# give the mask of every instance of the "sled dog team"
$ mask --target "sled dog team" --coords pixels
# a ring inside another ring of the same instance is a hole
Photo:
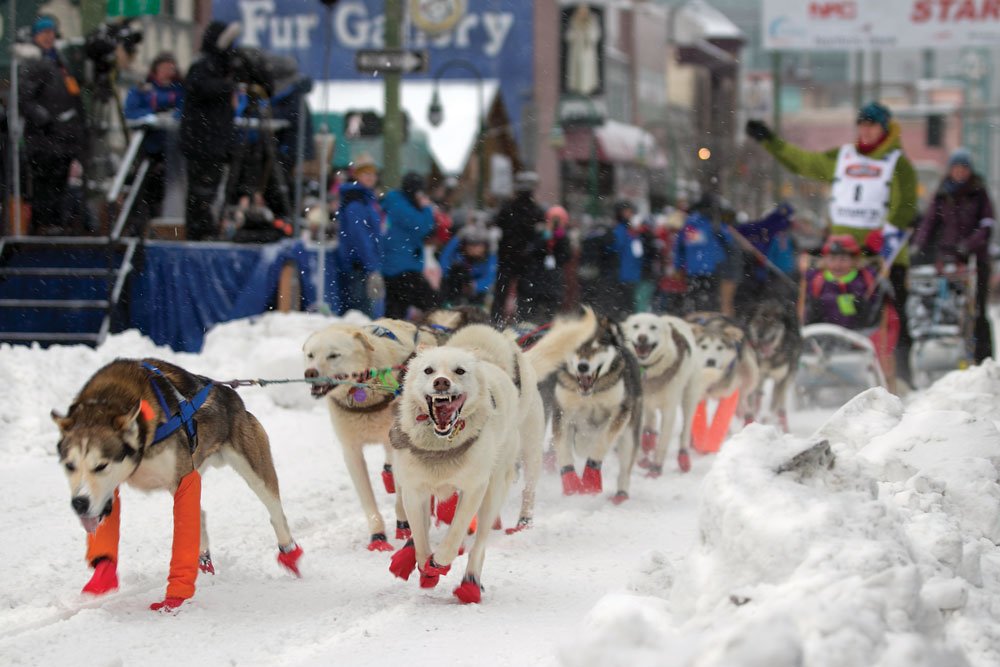
[[[585,308],[581,315],[557,319],[541,340],[524,352],[513,333],[494,330],[473,312],[437,311],[421,325],[384,318],[365,325],[333,324],[311,335],[304,344],[305,375],[315,399],[323,399],[368,525],[369,551],[394,551],[389,570],[405,580],[417,569],[421,588],[435,587],[462,552],[465,536],[474,533],[465,572],[454,594],[463,604],[481,601],[483,564],[490,528],[502,528],[499,512],[520,469],[524,482],[519,518],[507,534],[531,526],[536,487],[541,473],[547,419],[551,421],[554,453],[564,494],[598,494],[604,490],[603,463],[613,449],[619,462],[611,500],[617,505],[628,499],[631,470],[637,462],[651,478],[661,475],[678,411],[682,420],[677,462],[685,472],[703,397],[718,398],[749,422],[758,408],[761,380],[775,380],[773,410],[785,428],[784,391],[797,363],[796,335],[777,314],[762,310],[744,328],[718,314],[698,313],[688,319],[639,313],[618,324]],[[278,562],[296,576],[302,551],[288,529],[266,432],[233,389],[163,361],[118,359],[98,370],[83,387],[64,416],[52,411],[60,433],[58,454],[71,488],[71,505],[87,532],[87,560],[94,572],[83,592],[99,595],[116,589],[121,502],[118,491],[123,482],[143,490],[166,489],[173,495],[173,543],[166,596],[150,608],[170,611],[194,595],[197,572],[214,573],[205,516],[200,504],[201,476],[209,465],[233,467],[266,507],[279,545]],[[395,539],[406,543],[395,551],[376,502],[362,449],[370,444],[384,447],[383,487],[395,496]],[[430,543],[432,518],[451,524],[436,546]]]

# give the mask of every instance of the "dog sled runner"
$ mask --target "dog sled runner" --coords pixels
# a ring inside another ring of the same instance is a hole
[[[911,268],[909,294],[906,305],[912,339],[911,366],[917,386],[927,386],[945,373],[963,367],[973,359],[972,341],[975,318],[976,286],[975,267],[950,264],[943,267],[940,274],[933,265],[923,265]]]

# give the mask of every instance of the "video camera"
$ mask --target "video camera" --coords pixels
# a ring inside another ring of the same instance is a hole
[[[142,42],[143,36],[142,30],[129,19],[121,19],[117,21],[102,23],[85,37],[84,54],[94,65],[96,76],[105,75],[114,70],[117,64],[117,49],[119,45],[127,56],[134,56],[138,44]]]
[[[270,98],[274,93],[274,64],[271,56],[262,50],[254,48],[241,46],[231,50],[230,62],[236,81],[252,87],[257,86],[263,91],[263,97]]]

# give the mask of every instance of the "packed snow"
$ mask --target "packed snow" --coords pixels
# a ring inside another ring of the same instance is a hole
[[[274,562],[277,550],[264,508],[235,472],[212,469],[205,477],[203,498],[217,574],[199,576],[197,594],[174,615],[152,613],[147,605],[162,598],[170,553],[171,505],[168,495],[124,489],[119,592],[95,600],[79,593],[90,574],[84,562],[84,532],[70,509],[68,488],[54,452],[58,434],[48,411],[64,410],[89,376],[113,357],[157,356],[216,379],[301,377],[301,342],[331,320],[308,314],[270,315],[214,328],[200,354],[177,354],[132,332],[112,336],[102,348],[0,346],[0,497],[6,510],[0,517],[0,557],[8,569],[0,584],[0,655],[6,665],[171,665],[178,664],[303,665],[497,665],[858,666],[1000,665],[1000,366],[993,363],[949,375],[929,389],[901,400],[880,390],[868,390],[832,414],[792,414],[792,436],[757,424],[732,437],[717,456],[695,457],[693,472],[646,479],[637,468],[631,500],[617,508],[604,497],[563,498],[556,474],[542,477],[534,529],[511,536],[495,533],[485,559],[483,604],[463,607],[450,595],[464,568],[456,567],[434,591],[391,577],[388,555],[368,552],[365,522],[333,436],[325,407],[300,383],[239,390],[269,432],[287,517],[304,551],[302,580],[291,577]],[[367,459],[384,518],[392,521],[393,498],[381,491],[382,450],[371,447]],[[517,519],[518,485],[503,513],[508,524]]]

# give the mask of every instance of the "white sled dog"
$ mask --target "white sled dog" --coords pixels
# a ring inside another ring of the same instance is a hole
[[[673,431],[678,409],[681,409],[682,425],[677,459],[680,470],[687,472],[690,468],[691,427],[696,407],[703,395],[702,376],[703,361],[692,330],[688,323],[677,317],[647,313],[631,315],[623,325],[629,346],[635,354],[640,367],[643,392],[643,418],[642,451],[648,457],[639,462],[640,467],[648,468],[647,476],[658,477],[662,472]],[[657,431],[657,411],[660,412],[662,423]]]
[[[230,465],[245,481],[267,508],[279,545],[278,562],[297,575],[302,550],[293,540],[284,513],[266,432],[234,390],[159,359],[117,359],[97,371],[85,384],[64,417],[53,411],[51,416],[61,432],[57,451],[71,488],[71,504],[87,533],[87,560],[95,572],[82,592],[100,595],[116,589],[121,505],[118,490],[123,483],[145,491],[165,489],[174,496],[173,550],[165,599],[150,606],[155,610],[172,611],[193,595],[198,571],[214,573],[204,514],[200,509],[201,475],[208,466]]]
[[[616,447],[619,464],[616,494],[611,498],[617,505],[628,498],[631,471],[639,445],[642,422],[642,390],[639,367],[634,354],[629,350],[619,325],[603,317],[598,319],[589,307],[580,319],[557,319],[548,333],[526,355],[535,367],[540,379],[554,374],[556,381],[552,414],[552,429],[557,463],[561,472],[564,495],[600,493],[603,489],[601,466],[611,447]],[[577,475],[574,463],[574,450],[588,457],[581,477]]]
[[[463,603],[480,602],[482,571],[489,528],[498,516],[514,477],[518,458],[524,461],[526,483],[518,527],[530,525],[536,483],[540,472],[544,423],[543,410],[534,371],[525,361],[517,345],[486,325],[471,325],[458,330],[446,346],[424,350],[408,363],[405,384],[391,437],[404,504],[412,526],[412,542],[395,554],[389,569],[398,577],[407,580],[415,567],[420,569],[420,587],[431,588],[449,571],[472,519],[477,515],[479,524],[461,585],[453,593]],[[431,552],[429,532],[431,495],[442,499],[457,491],[459,495],[454,517],[442,542]]]
[[[434,336],[405,321],[381,319],[366,325],[334,324],[311,335],[303,346],[307,379],[324,377],[347,381],[354,380],[371,386],[360,387],[349,384],[312,384],[312,395],[317,399],[325,397],[335,435],[342,447],[342,454],[367,520],[370,540],[367,548],[371,551],[393,551],[393,546],[388,542],[384,522],[376,502],[363,452],[364,445],[381,445],[387,450],[382,475],[387,493],[396,492],[389,438],[396,398],[391,386],[398,381],[404,364],[414,353],[418,345],[435,345]],[[396,496],[396,539],[408,539],[410,530],[401,498]],[[371,369],[391,369],[387,384],[376,378],[366,377]]]
[[[718,400],[728,397],[738,390],[740,395],[736,414],[739,418],[751,416],[750,399],[759,384],[759,369],[756,354],[749,344],[745,330],[733,321],[719,313],[699,312],[688,315],[685,319],[690,323],[703,358],[702,380],[704,388],[704,397]]]

